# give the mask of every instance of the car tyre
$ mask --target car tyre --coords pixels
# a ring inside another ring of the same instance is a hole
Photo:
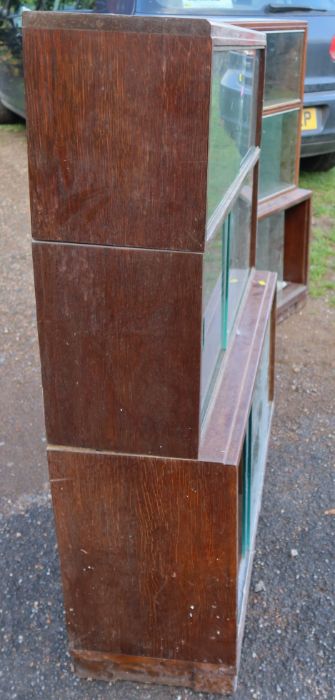
[[[14,122],[16,118],[13,112],[12,112],[4,105],[0,100],[0,124],[5,124]]]
[[[335,152],[327,154],[320,155],[301,159],[301,170],[310,172],[327,171],[335,166]]]

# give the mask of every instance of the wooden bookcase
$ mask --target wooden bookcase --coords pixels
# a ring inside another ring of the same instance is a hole
[[[255,271],[257,186],[265,37],[260,33],[200,20],[132,18],[103,15],[38,12],[24,14],[24,48],[28,125],[28,145],[34,270],[50,479],[59,548],[70,650],[79,675],[181,685],[221,694],[235,689],[273,404],[276,274]],[[239,75],[239,116],[230,123],[222,117],[227,98],[224,76],[232,70]]]
[[[307,297],[309,240],[310,236],[312,191],[299,189],[300,149],[303,108],[307,34],[307,23],[300,21],[255,21],[249,20],[238,25],[265,32],[267,40],[263,110],[258,207],[258,227],[256,257],[256,267],[278,272],[278,320],[281,320],[304,303]]]

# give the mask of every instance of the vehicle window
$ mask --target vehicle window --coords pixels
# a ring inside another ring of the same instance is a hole
[[[135,0],[96,0],[95,5],[95,12],[104,13],[110,13],[130,15],[134,13],[135,4]]]
[[[43,7],[39,8],[55,11],[65,11],[69,12],[82,10],[85,11],[93,10],[95,7],[95,0],[57,0],[52,0],[51,2],[48,0],[42,0]]]
[[[38,7],[40,0],[25,0],[23,3],[19,0],[8,0],[4,5],[3,13],[7,16],[12,16],[21,15],[23,11],[30,10],[34,10],[38,9]]]
[[[22,12],[26,11],[30,11],[34,10],[39,9],[40,0],[25,0],[22,3],[21,0],[7,0],[4,6],[3,13],[2,11],[3,16],[9,17],[16,28],[20,29],[22,25]]]
[[[94,9],[96,4],[96,0],[22,0],[7,0],[4,6],[3,13],[6,16],[11,18],[16,27],[20,28],[22,25],[22,13],[25,11],[41,10],[52,11],[89,11]]]
[[[266,1],[264,0],[136,0],[136,13],[143,14],[171,14],[212,15],[216,16],[221,15],[244,15],[261,14],[275,12],[277,7],[287,7],[289,12],[291,6],[304,8],[308,7],[318,10],[324,10],[335,11],[335,0],[271,0]]]

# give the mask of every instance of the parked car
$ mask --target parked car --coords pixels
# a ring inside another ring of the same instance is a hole
[[[226,18],[240,20],[244,18],[303,19],[308,22],[308,43],[304,103],[301,156],[304,160],[302,165],[317,170],[327,170],[335,165],[335,0],[277,0],[269,4],[263,0],[80,0],[73,2],[61,0],[0,0],[0,123],[10,119],[12,112],[25,117],[22,59],[22,11],[27,10],[45,10],[81,12],[108,12],[120,14],[179,16],[205,16],[222,21]]]

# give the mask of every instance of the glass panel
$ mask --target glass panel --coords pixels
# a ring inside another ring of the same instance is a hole
[[[253,50],[227,50],[213,52],[209,141],[208,178],[207,193],[207,219],[211,216],[239,172],[241,162],[255,141],[256,107],[257,92],[258,58],[257,52]]]
[[[223,352],[227,345],[245,290],[250,270],[249,264],[250,256],[251,221],[253,171],[245,180],[230,213],[217,227],[212,237],[206,242],[203,263],[203,317],[201,387],[201,405],[204,412],[206,399],[218,371]]]
[[[267,32],[266,68],[265,73],[265,84],[264,105],[267,106],[281,103],[300,98],[303,48],[304,34],[302,31],[283,31],[279,32]]]
[[[243,487],[242,492],[242,526],[241,549],[241,556],[244,557],[250,546],[250,493],[251,471],[251,413],[249,417],[247,432],[245,436],[243,448],[242,463],[243,470],[242,483]]]
[[[270,359],[271,339],[271,319],[267,327],[261,356],[257,373],[251,409],[246,429],[242,455],[239,467],[238,479],[239,529],[239,586],[238,597],[240,610],[250,547],[252,540],[259,506],[265,467],[265,460],[268,443],[272,403],[269,398]]]
[[[260,162],[260,176],[259,197],[262,198],[276,193],[287,188],[289,186],[295,184],[296,176],[295,172],[296,166],[299,110],[291,110],[291,111],[264,117],[262,121],[262,136]]]
[[[257,508],[265,466],[265,459],[268,440],[268,435],[271,413],[271,403],[269,400],[269,379],[270,357],[270,322],[267,329],[261,358],[258,370],[254,392],[251,415],[252,419],[251,442],[251,505],[250,507],[251,531],[255,520]]]
[[[238,598],[239,612],[241,608],[243,589],[247,568],[248,557],[250,546],[250,517],[251,495],[250,491],[251,481],[251,438],[252,422],[250,413],[243,446],[242,454],[239,466],[238,483],[238,505],[239,509],[238,513],[239,533],[238,545],[239,547],[239,575]]]
[[[258,222],[256,250],[256,267],[260,270],[267,270],[278,273],[278,281],[283,281],[284,249],[284,238],[285,212],[281,211],[266,218]]]
[[[203,265],[203,318],[201,385],[202,406],[207,395],[223,349],[222,326],[224,317],[225,275],[226,264],[224,260],[228,238],[225,232],[225,225],[221,222],[211,239],[206,242]]]
[[[229,248],[229,265],[228,290],[227,328],[226,335],[228,339],[233,327],[247,283],[250,269],[250,250],[251,228],[252,198],[252,184],[253,172],[247,178],[234,205],[230,215]]]

